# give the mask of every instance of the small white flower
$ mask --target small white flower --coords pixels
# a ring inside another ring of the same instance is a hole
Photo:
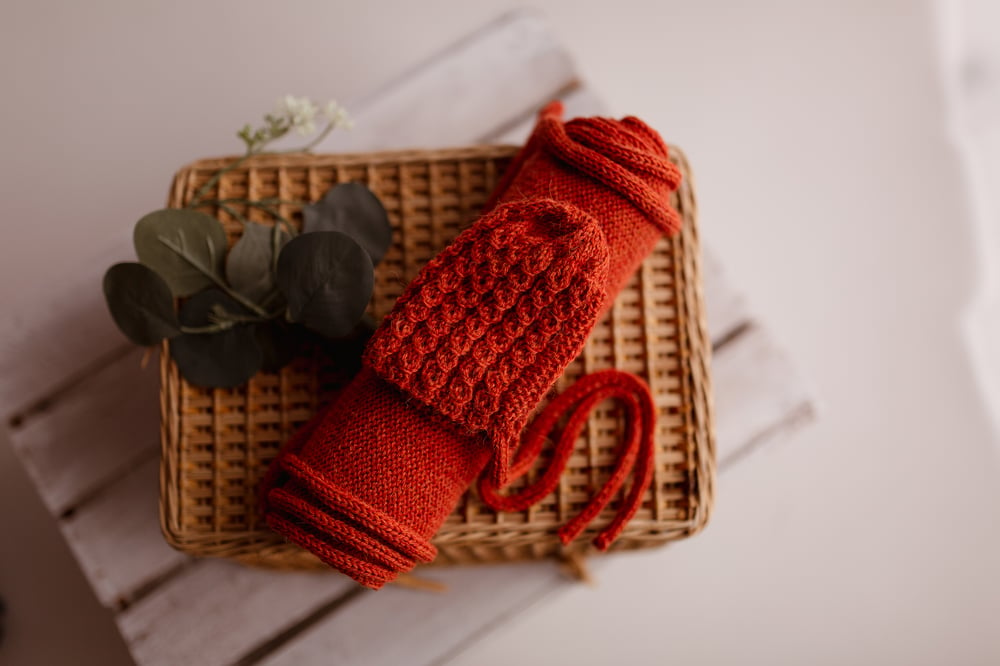
[[[301,135],[308,135],[316,132],[315,121],[318,109],[312,101],[304,97],[298,98],[291,95],[286,95],[277,101],[275,115],[285,118],[291,128]]]
[[[334,100],[330,100],[324,107],[323,114],[327,121],[335,127],[341,127],[349,129],[353,126],[353,122],[347,113],[346,109],[340,105]]]
[[[306,136],[313,134],[316,130],[315,124],[312,120],[308,120],[295,124],[296,131],[299,135]]]

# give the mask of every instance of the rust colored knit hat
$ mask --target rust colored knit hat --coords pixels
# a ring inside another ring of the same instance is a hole
[[[499,490],[529,467],[547,428],[555,423],[555,409],[574,410],[558,448],[562,452],[572,445],[573,433],[597,400],[619,396],[641,427],[629,427],[618,471],[562,539],[572,539],[622,482],[637,459],[631,496],[640,497],[650,479],[655,408],[642,380],[614,371],[590,375],[559,398],[532,425],[536,434],[519,447],[519,438],[538,404],[580,350],[600,315],[662,234],[676,232],[680,221],[668,198],[681,179],[657,133],[638,120],[591,118],[562,123],[559,103],[544,108],[530,141],[515,158],[483,216],[432,260],[406,289],[367,346],[361,371],[325,410],[312,419],[283,448],[260,486],[262,514],[271,528],[364,585],[375,588],[437,554],[430,541],[471,483],[490,465],[481,487],[485,501],[504,509],[534,499],[532,492],[505,497]],[[606,547],[636,509],[634,500],[597,543]],[[558,470],[541,479],[547,484]]]

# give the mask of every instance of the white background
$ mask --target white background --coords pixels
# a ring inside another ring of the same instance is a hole
[[[668,2],[537,1],[578,61],[580,69],[616,112],[638,114],[687,151],[697,172],[704,234],[764,319],[788,346],[823,400],[819,424],[752,457],[723,476],[714,521],[703,535],[660,552],[621,556],[602,570],[597,589],[581,587],[527,610],[457,658],[458,664],[611,663],[734,664],[1000,664],[1000,475],[989,425],[963,345],[962,318],[982,272],[972,218],[970,179],[953,146],[955,99],[971,85],[1000,85],[961,49],[942,59],[942,12],[918,2]],[[196,157],[238,152],[232,132],[287,93],[354,99],[515,4],[507,2],[270,0],[70,1],[5,0],[0,7],[0,305],[12,317],[40,283],[93,239],[126,234],[137,217],[162,202],[173,170]],[[11,608],[0,664],[128,664],[108,614],[99,609],[4,441],[0,441],[0,590]],[[976,25],[977,32],[1000,40],[1000,26]],[[1000,105],[986,106],[985,118],[1000,117]]]

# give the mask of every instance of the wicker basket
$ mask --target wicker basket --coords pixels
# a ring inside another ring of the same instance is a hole
[[[684,154],[671,149],[686,178],[674,201],[684,220],[683,232],[672,239],[663,239],[594,330],[582,354],[569,367],[555,388],[560,391],[584,373],[611,367],[633,372],[648,380],[659,408],[655,477],[642,506],[613,548],[629,549],[653,546],[693,534],[705,525],[712,507],[715,459],[709,374],[709,347],[703,315],[694,196]],[[237,389],[200,389],[183,380],[165,348],[161,356],[162,463],[161,468],[161,527],[169,544],[192,555],[232,557],[247,563],[284,568],[322,568],[318,559],[265,529],[255,513],[255,485],[282,444],[344,380],[316,352],[297,359],[279,373],[262,373]],[[393,245],[376,271],[375,290],[369,312],[379,320],[422,266],[476,217],[515,148],[482,146],[463,149],[330,156],[300,154],[256,157],[223,175],[216,188],[215,199],[278,197],[283,200],[317,200],[334,182],[363,181],[382,199],[394,229]],[[621,423],[617,407],[608,401],[593,412],[555,492],[525,512],[499,514],[483,505],[470,489],[433,541],[439,550],[438,563],[492,562],[565,554],[555,530],[579,511],[612,470]],[[178,173],[168,203],[182,207],[213,174],[232,159],[199,160]],[[572,554],[589,550],[589,538],[617,512],[622,492],[574,544]],[[233,243],[242,225],[220,209],[204,208],[220,217]],[[257,222],[274,223],[264,211],[236,209]],[[301,211],[286,205],[278,213],[299,224]]]

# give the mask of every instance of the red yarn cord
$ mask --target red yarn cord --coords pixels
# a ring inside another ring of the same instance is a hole
[[[563,545],[572,542],[606,506],[623,485],[630,472],[634,472],[630,491],[612,522],[597,535],[593,543],[603,551],[619,536],[625,525],[636,513],[652,477],[655,446],[655,427],[657,411],[648,385],[635,375],[617,370],[604,370],[587,375],[552,400],[527,429],[509,470],[509,482],[513,483],[529,471],[540,454],[546,438],[561,418],[568,413],[568,418],[556,441],[552,461],[535,481],[513,494],[503,495],[495,483],[495,475],[485,474],[479,479],[479,492],[484,502],[498,511],[522,511],[535,504],[554,491],[593,408],[602,401],[613,398],[622,401],[626,427],[615,468],[600,490],[594,495],[583,510],[558,531]]]

